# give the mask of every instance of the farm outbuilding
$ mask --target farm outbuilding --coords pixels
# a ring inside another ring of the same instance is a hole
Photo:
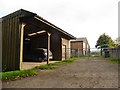
[[[76,56],[86,56],[90,55],[90,46],[86,37],[82,37],[84,38],[78,38],[75,40],[71,40],[71,57]]]
[[[53,60],[62,60],[62,56],[65,56],[63,55],[62,54],[63,50],[62,49],[63,43],[62,45],[63,40],[65,40],[69,42],[64,44],[66,47],[64,48],[71,48],[66,44],[70,44],[69,40],[71,39],[75,39],[75,37],[61,29],[47,21],[41,17],[34,13],[21,9],[17,11],[1,18],[2,20],[1,25],[2,23],[2,28],[0,31],[1,33],[2,31],[2,44],[0,49],[2,52],[2,71],[20,70],[22,66],[22,62],[26,62],[27,60],[24,58],[28,56],[28,53],[30,53],[29,56],[34,57],[34,52],[36,49],[37,48],[43,48],[47,49],[47,63],[49,63],[49,51],[51,51],[53,55]],[[34,62],[34,60],[32,57],[32,61]]]

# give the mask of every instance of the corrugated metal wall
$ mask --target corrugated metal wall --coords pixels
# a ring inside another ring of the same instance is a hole
[[[3,48],[2,53],[2,70],[4,71],[17,70],[19,69],[20,59],[20,31],[21,33],[20,29],[21,25],[20,24],[20,18],[22,17],[34,15],[34,13],[32,13],[25,11],[21,9],[22,10],[17,11],[2,18],[3,19],[2,24],[2,47],[3,45],[2,50]]]
[[[12,17],[12,15],[4,18],[3,17],[2,25],[3,29],[2,27],[2,41],[3,39],[2,44],[3,48],[2,55],[3,56],[2,61],[2,67],[3,71],[6,71],[19,69],[19,59],[20,45],[19,46],[20,42],[19,27],[19,16],[15,15],[17,16]]]
[[[71,41],[71,48],[74,49],[78,49],[83,50],[83,42],[75,41]]]
[[[2,71],[2,19],[0,17],[0,71]]]
[[[120,46],[118,47],[109,49],[110,57],[115,58],[120,58]]]

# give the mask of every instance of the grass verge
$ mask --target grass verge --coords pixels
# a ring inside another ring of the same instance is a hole
[[[43,69],[41,70],[48,69],[54,69],[58,67],[58,66],[66,63],[70,63],[78,59],[76,58],[71,58],[67,59],[63,61],[52,63],[45,65],[36,66],[35,69]]]
[[[120,64],[120,58],[109,58],[109,59],[111,62]]]
[[[35,68],[26,70],[19,70],[21,71],[17,70],[19,71],[15,71],[1,72],[0,75],[0,79],[3,80],[15,80],[23,78],[30,76],[33,76],[38,74],[37,68],[38,69],[45,70],[50,69],[54,69],[58,67],[58,66],[63,64],[70,63],[78,59],[79,58],[70,58],[68,59],[63,61],[52,63],[45,65],[36,66]]]
[[[27,70],[14,71],[2,72],[0,74],[0,79],[3,80],[14,80],[26,77],[31,76],[37,75],[39,73],[35,70],[31,69]]]

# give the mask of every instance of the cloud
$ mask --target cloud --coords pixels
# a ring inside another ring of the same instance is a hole
[[[77,37],[87,37],[92,48],[95,45],[97,37],[99,37],[99,35],[105,32],[109,35],[113,37],[113,38],[117,37],[118,30],[117,26],[118,20],[117,16],[118,2],[120,0],[1,0],[0,5],[0,17],[1,17],[17,10],[22,8],[30,11],[36,13],[57,26]]]

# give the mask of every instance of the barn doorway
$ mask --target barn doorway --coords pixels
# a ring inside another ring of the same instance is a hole
[[[62,60],[65,60],[67,58],[66,51],[67,53],[66,49],[66,45],[62,45]]]
[[[44,31],[40,31],[36,32],[30,33],[25,34],[27,33],[25,32],[24,36],[23,51],[23,62],[43,62],[46,56],[45,53],[47,52],[43,51],[46,49],[47,51],[47,33]],[[41,33],[37,33],[39,32],[40,32]]]
[[[47,62],[46,64],[50,63],[49,62],[49,56],[50,56],[52,52],[50,52],[50,34],[41,28],[39,26],[39,28],[34,25],[30,24],[28,24],[24,26],[23,31],[21,28],[21,43],[22,41],[21,46],[21,55],[20,59],[21,58],[20,66],[21,70],[24,66],[23,65],[26,61],[28,64],[28,62],[32,63],[30,62],[34,63],[35,66],[35,63]],[[37,63],[36,65],[38,65]]]

